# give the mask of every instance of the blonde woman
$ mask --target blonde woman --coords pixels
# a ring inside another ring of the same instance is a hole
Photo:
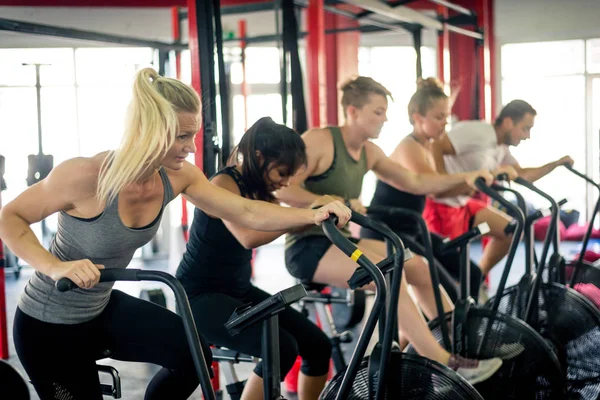
[[[350,210],[337,201],[316,210],[285,208],[266,202],[249,200],[211,184],[197,167],[185,161],[188,154],[195,151],[194,138],[200,127],[200,101],[195,91],[177,80],[160,77],[153,69],[142,69],[136,77],[122,145],[115,151],[101,153],[89,158],[75,158],[58,165],[46,179],[28,189],[0,211],[0,236],[13,251],[36,270],[21,296],[15,316],[14,337],[17,354],[41,399],[102,400],[94,357],[101,349],[110,348],[115,359],[158,364],[163,367],[152,379],[146,391],[145,399],[187,399],[198,383],[180,318],[168,310],[112,289],[112,283],[98,283],[101,268],[126,268],[136,249],[148,242],[156,233],[165,205],[179,194],[183,194],[197,207],[213,215],[251,229],[276,231],[320,223],[331,214],[337,214],[341,227],[349,220]],[[42,247],[29,226],[54,213],[59,213],[57,233],[48,251]],[[79,288],[67,293],[58,293],[53,282],[62,277],[69,277]],[[210,366],[210,348],[203,342],[204,353]]]

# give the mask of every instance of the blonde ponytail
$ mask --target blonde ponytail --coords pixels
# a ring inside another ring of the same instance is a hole
[[[185,112],[198,114],[200,110],[200,100],[198,94],[190,87],[175,79],[161,77],[153,68],[145,68],[137,73],[133,87],[133,97],[127,112],[124,134],[119,148],[108,156],[103,163],[100,174],[97,191],[98,198],[108,203],[114,200],[117,194],[127,185],[136,181],[151,168],[156,168],[174,142],[178,129],[178,113]]]

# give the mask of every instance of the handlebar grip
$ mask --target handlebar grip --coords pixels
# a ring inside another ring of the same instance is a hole
[[[78,287],[71,279],[64,277],[59,279],[56,283],[56,287],[59,292],[65,292],[69,291]]]

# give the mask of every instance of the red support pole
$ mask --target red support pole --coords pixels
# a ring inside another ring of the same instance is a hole
[[[449,31],[445,26],[443,31],[438,34],[437,64],[438,70],[438,77],[444,84],[446,93],[450,93],[451,70],[450,69],[450,54]],[[448,9],[444,6],[437,6],[437,15],[443,19],[448,19]]]
[[[324,0],[309,0],[309,5],[307,9],[307,31],[308,29],[306,54],[307,62],[307,74],[309,89],[309,127],[319,127],[326,116],[326,112],[325,65],[325,23]]]
[[[324,124],[329,125],[338,125],[338,111],[337,107],[338,99],[338,95],[337,84],[340,78],[338,75],[338,67],[339,63],[338,58],[338,34],[330,34],[325,36],[326,68],[326,72],[327,80],[325,90],[325,94],[327,107],[326,111]],[[328,12],[325,16],[325,23],[326,29],[330,30],[337,29],[338,26],[337,15]]]
[[[344,81],[355,75],[358,75],[358,53],[360,38],[360,34],[357,30],[325,35],[326,51],[325,55],[326,63],[326,119],[325,123],[329,125],[338,125],[343,114],[342,113],[339,96],[340,92],[338,86]],[[357,20],[348,18],[344,16],[326,13],[325,18],[326,30],[334,29],[357,28],[359,25]]]
[[[478,26],[481,30],[483,34],[483,45],[479,47],[479,53],[478,55],[480,66],[481,75],[480,80],[480,114],[482,118],[489,122],[493,122],[497,109],[496,104],[497,100],[496,95],[496,52],[494,26],[494,0],[476,0],[476,9]]]

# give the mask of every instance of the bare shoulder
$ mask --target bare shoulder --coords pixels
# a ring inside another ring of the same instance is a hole
[[[195,183],[201,184],[208,181],[202,170],[195,165],[187,161],[185,161],[180,169],[177,170],[173,169],[166,169],[175,197],[176,196],[183,192],[191,185]]]
[[[424,147],[413,139],[408,136],[403,139],[400,142],[396,147],[390,156],[390,158],[395,159],[398,157],[408,157],[421,156],[427,152]]]
[[[308,130],[301,135],[303,139],[307,140],[311,140],[316,139],[321,137],[321,139],[324,135],[331,136],[329,128],[324,127],[321,127],[317,128],[312,128]]]
[[[329,166],[333,157],[334,150],[333,138],[329,129],[327,128],[313,128],[302,134],[302,138],[306,146],[306,150],[308,166],[302,175],[306,177],[324,172]]]
[[[314,128],[309,130],[302,134],[302,137],[308,149],[310,147],[314,147],[317,149],[322,148],[323,145],[329,143],[333,144],[333,139],[329,129],[327,128]]]
[[[62,187],[63,184],[76,188],[81,192],[91,192],[95,193],[97,187],[99,175],[103,164],[109,152],[104,152],[91,157],[78,157],[66,160],[53,169],[49,177],[54,186]]]
[[[371,141],[367,141],[365,144],[365,148],[367,159],[368,169],[370,170],[374,168],[377,163],[383,159],[387,158],[383,150],[376,144]]]

